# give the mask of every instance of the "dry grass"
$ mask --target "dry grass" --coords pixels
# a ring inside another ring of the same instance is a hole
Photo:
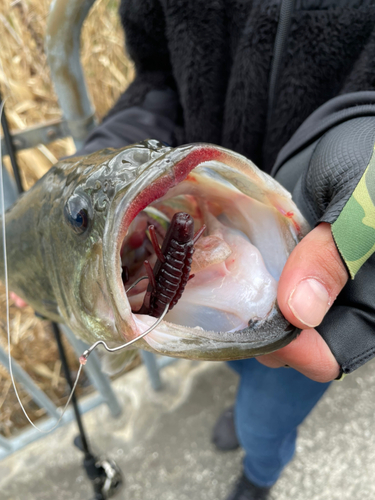
[[[0,0],[0,86],[3,97],[7,97],[6,106],[7,117],[12,131],[61,117],[61,113],[50,77],[44,49],[44,36],[50,0]],[[105,114],[133,77],[133,65],[125,58],[123,35],[117,13],[119,1],[115,0],[97,0],[88,17],[83,28],[81,57],[90,93],[99,119]],[[19,309],[11,305],[12,355],[55,403],[61,405],[66,397],[66,385],[61,375],[61,366],[53,337],[47,323],[36,318],[31,308]],[[18,158],[24,184],[27,189],[50,168],[57,158],[75,152],[71,137],[48,145],[18,153]],[[26,422],[18,407],[8,373],[0,364],[0,433],[9,436],[17,428],[23,426]],[[0,345],[5,348],[5,290],[0,286]],[[21,389],[21,396],[33,418],[39,418],[43,413]],[[73,375],[78,366],[72,351],[68,349]],[[5,160],[8,170],[10,164]]]

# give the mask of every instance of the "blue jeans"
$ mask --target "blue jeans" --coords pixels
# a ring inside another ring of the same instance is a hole
[[[287,368],[272,369],[264,366],[254,359],[241,360],[229,362],[230,367],[240,374],[240,381],[235,408],[235,422],[237,435],[240,443],[246,453],[244,460],[244,470],[246,477],[256,485],[266,487],[272,486],[277,480],[283,469],[292,458],[295,451],[297,432],[297,427],[305,418],[317,403],[330,384],[314,382],[293,369]]]

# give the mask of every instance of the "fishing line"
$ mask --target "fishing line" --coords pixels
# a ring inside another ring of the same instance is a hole
[[[116,352],[133,344],[148,334],[159,325],[168,311],[169,305],[168,303],[163,313],[153,325],[139,336],[124,344],[114,348],[110,348],[105,342],[101,340],[96,342],[85,351],[79,359],[80,363],[78,371],[71,392],[59,418],[55,424],[47,430],[41,429],[32,422],[25,409],[22,403],[17,389],[12,367],[11,345],[10,324],[9,290],[8,281],[7,256],[5,221],[5,207],[4,192],[3,175],[2,152],[2,145],[0,139],[0,184],[1,188],[0,192],[2,225],[4,272],[4,280],[6,300],[6,314],[7,336],[8,353],[9,371],[13,387],[19,404],[28,422],[38,431],[46,434],[58,427],[67,409],[78,383],[81,372],[91,352],[99,345],[103,345],[106,350],[110,352]],[[5,102],[7,98],[5,98],[0,105],[0,120],[4,110]],[[142,277],[133,284],[126,292],[130,291],[138,282],[148,277]]]
[[[70,395],[61,415],[56,424],[52,428],[47,431],[39,428],[32,422],[25,409],[21,401],[16,385],[13,373],[12,365],[11,348],[10,323],[9,292],[8,280],[7,257],[6,239],[5,220],[5,211],[4,190],[3,175],[2,152],[2,146],[0,140],[0,174],[1,196],[1,208],[2,226],[3,248],[5,292],[6,300],[6,317],[7,337],[8,355],[9,371],[13,387],[19,404],[27,420],[34,428],[40,432],[45,433],[49,432],[58,426],[62,419],[67,407],[70,402],[73,393],[76,387],[80,373],[82,369],[82,365],[80,365],[77,375],[76,380]],[[0,117],[2,116],[6,99],[4,99],[1,104],[0,111]]]

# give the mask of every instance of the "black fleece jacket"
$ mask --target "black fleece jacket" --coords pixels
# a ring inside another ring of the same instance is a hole
[[[294,3],[290,0],[122,0],[120,12],[126,35],[127,49],[136,66],[136,78],[89,139],[82,154],[106,147],[119,147],[151,137],[175,145],[196,142],[210,142],[237,151],[254,161],[259,167],[275,176],[293,193],[293,197],[312,226],[321,221],[335,224],[370,162],[375,176],[375,0],[295,0],[288,36],[284,45],[271,110],[269,106],[270,75],[274,72],[276,56],[275,43],[282,21],[278,25],[281,9]],[[375,253],[372,253],[354,280],[346,285],[318,329],[346,374],[375,356]],[[370,234],[370,244],[375,246],[375,228],[364,227],[357,209],[358,221],[343,233],[344,240],[353,236],[354,245],[361,240],[361,231]],[[368,185],[372,194],[375,208],[375,189]],[[349,262],[341,252],[350,271]]]
[[[200,141],[222,145],[245,155],[266,171],[270,171],[278,153],[308,116],[320,106],[334,97],[353,92],[375,89],[375,1],[341,0],[297,0],[281,69],[277,92],[268,130],[266,121],[269,79],[280,8],[280,1],[264,0],[122,0],[120,13],[126,36],[127,49],[136,66],[136,78],[111,111],[110,116],[122,109],[141,104],[149,90],[174,89],[177,93],[181,109],[179,124],[175,132],[176,144]]]

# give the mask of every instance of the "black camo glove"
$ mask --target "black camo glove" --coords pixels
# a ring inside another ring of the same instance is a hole
[[[316,328],[328,345],[341,367],[343,374],[351,372],[375,356],[375,162],[375,116],[366,116],[346,120],[329,129],[292,155],[285,162],[279,162],[276,178],[292,191],[293,198],[312,227],[321,222],[330,222],[334,240],[351,277],[320,325]]]

